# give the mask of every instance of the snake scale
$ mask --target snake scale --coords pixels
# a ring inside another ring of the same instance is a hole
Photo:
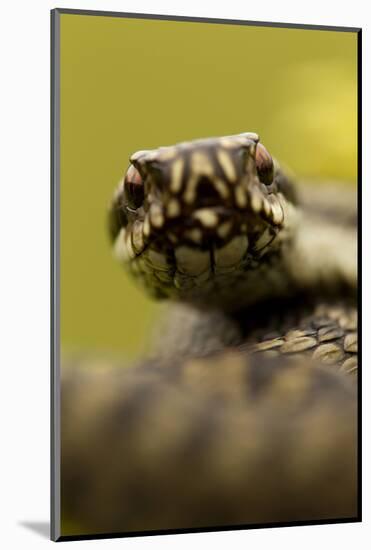
[[[153,352],[130,368],[120,368],[120,363],[106,359],[91,361],[88,356],[67,360],[62,368],[62,439],[61,480],[62,520],[74,522],[79,533],[103,533],[203,528],[357,517],[357,312],[356,305],[357,271],[356,207],[354,192],[330,183],[318,186],[295,183],[252,132],[238,135],[192,141],[133,154],[128,169],[115,194],[110,211],[110,233],[116,256],[149,293],[172,304],[158,326]]]

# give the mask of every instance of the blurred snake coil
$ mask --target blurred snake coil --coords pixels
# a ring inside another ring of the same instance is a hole
[[[128,169],[113,198],[109,216],[111,237],[115,254],[141,286],[157,298],[171,300],[167,316],[159,323],[152,353],[129,368],[121,368],[120,361],[103,360],[90,365],[89,357],[70,358],[62,367],[61,462],[62,525],[74,525],[76,533],[103,533],[205,528],[357,518],[357,271],[356,196],[351,190],[325,181],[320,187],[293,180],[271,156],[254,132],[199,140],[132,154]]]

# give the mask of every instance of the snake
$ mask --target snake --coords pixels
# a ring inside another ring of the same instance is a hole
[[[355,192],[332,181],[316,186],[299,180],[270,154],[255,132],[196,140],[135,152],[115,192],[109,210],[109,233],[114,255],[141,288],[166,307],[156,324],[153,349],[128,369],[116,358],[80,356],[66,360],[62,367],[61,474],[62,532],[69,534],[144,533],[344,520],[354,520],[358,514],[357,434],[357,214]]]

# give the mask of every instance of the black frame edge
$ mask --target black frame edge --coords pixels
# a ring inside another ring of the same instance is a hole
[[[213,23],[250,26],[281,28],[309,30],[348,32],[359,32],[361,29],[357,27],[349,27],[294,23],[258,21],[233,19],[199,17],[195,16],[183,16],[156,14],[141,13],[91,10],[66,8],[54,8],[59,14],[80,15],[110,17],[157,20],[172,21],[204,23]]]
[[[358,454],[357,474],[358,478],[358,514],[361,522],[362,520],[362,423],[362,369],[363,365],[362,360],[362,29],[359,29],[357,36],[357,258],[358,280],[357,288],[358,318],[359,361],[358,378],[357,409],[357,432]]]
[[[63,542],[83,540],[113,539],[116,538],[126,538],[171,535],[179,535],[195,533],[225,532],[256,529],[280,528],[291,527],[300,527],[320,525],[326,526],[327,525],[340,524],[357,523],[361,521],[357,515],[356,517],[339,519],[317,520],[299,521],[256,524],[249,524],[199,528],[192,528],[144,531],[105,533],[100,533],[84,535],[64,535],[59,538],[57,542]]]
[[[50,476],[51,480],[50,495],[50,538],[54,541],[60,540],[60,413],[60,386],[59,363],[59,128],[60,99],[59,88],[60,31],[60,18],[59,9],[50,11],[50,82],[50,111],[51,115],[50,124],[51,171],[50,178],[50,222],[51,226],[50,243],[51,265],[51,282],[50,287],[51,297],[50,320],[51,339],[50,350],[50,375],[51,379],[50,396],[51,419],[50,426],[50,449],[51,461]]]

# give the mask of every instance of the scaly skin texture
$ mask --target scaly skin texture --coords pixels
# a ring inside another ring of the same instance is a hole
[[[258,192],[267,197],[262,182],[277,184],[285,217],[277,227],[248,206],[242,213],[248,220],[248,230],[239,225],[234,231],[247,234],[252,247],[243,257],[234,251],[231,264],[222,274],[216,262],[212,269],[212,281],[202,301],[194,272],[197,252],[208,252],[213,263],[216,249],[223,250],[237,233],[214,240],[209,226],[204,228],[206,237],[193,247],[194,257],[169,253],[169,232],[161,233],[157,217],[147,233],[147,248],[165,256],[143,262],[141,277],[146,286],[155,280],[156,291],[189,302],[173,306],[159,326],[153,354],[130,368],[106,359],[67,358],[62,367],[62,458],[61,462],[62,534],[76,534],[184,529],[357,517],[357,376],[356,242],[354,194],[340,188],[302,188],[297,207],[288,181],[271,166],[265,151],[256,152],[250,134],[237,137],[249,154],[245,192],[251,197]],[[136,188],[126,213],[125,183],[114,202],[111,231],[119,257],[131,266],[138,260],[134,249],[123,250],[137,221],[143,224],[155,201],[142,204],[141,190]],[[188,218],[197,212],[186,198],[197,186],[193,177],[201,169],[198,156],[194,171],[187,168],[183,192]],[[257,255],[254,245],[267,228],[267,223],[275,226],[276,244]],[[158,150],[162,159],[157,171],[172,162],[183,149]],[[178,284],[180,264],[198,292]],[[158,152],[133,155],[137,169],[144,158],[152,163]],[[181,225],[170,225],[178,240],[183,235]],[[210,158],[216,159],[214,145],[220,153],[220,140],[212,144]],[[229,175],[233,172],[222,153],[222,163]],[[243,276],[249,279],[246,286],[235,284]],[[141,185],[145,171],[130,185]],[[198,142],[192,142],[191,151],[198,153]],[[229,137],[222,147],[233,148]],[[225,276],[232,277],[232,283],[225,285]],[[163,197],[163,207],[173,197]],[[207,226],[211,218],[201,214]]]

